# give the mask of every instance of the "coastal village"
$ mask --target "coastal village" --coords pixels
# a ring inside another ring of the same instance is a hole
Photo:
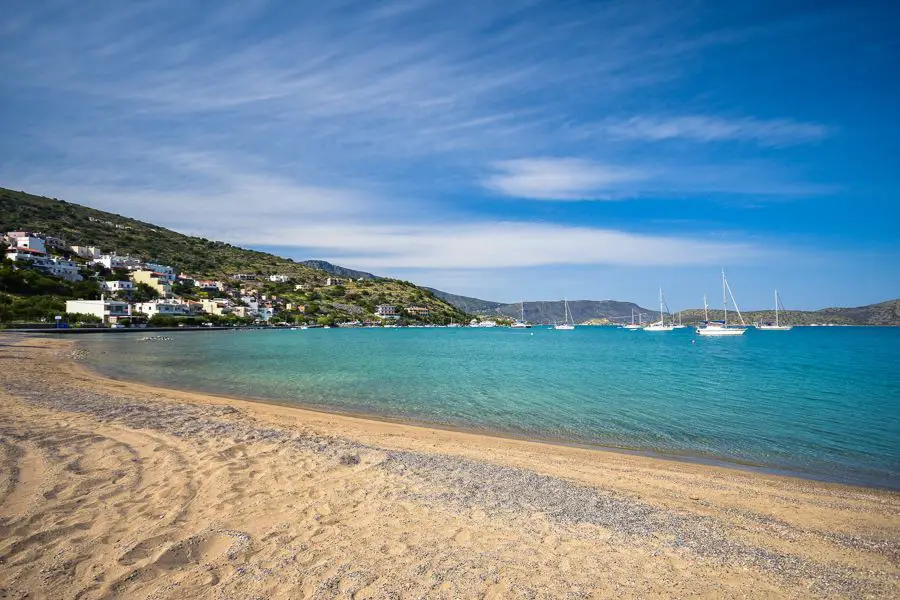
[[[74,298],[65,301],[65,313],[55,318],[59,326],[99,324],[115,328],[132,326],[237,325],[296,325],[305,327],[356,326],[459,326],[458,322],[435,323],[429,307],[425,305],[378,302],[378,294],[366,299],[371,280],[332,277],[323,272],[321,281],[299,281],[288,274],[235,273],[223,279],[208,279],[195,274],[179,272],[172,266],[103,250],[99,246],[69,245],[60,237],[42,232],[10,231],[4,234],[5,258],[12,263],[14,269],[30,269],[69,282],[96,281],[96,297]],[[348,288],[357,293],[352,298],[358,302],[341,302],[348,294]],[[320,307],[326,299],[331,310],[323,312]]]

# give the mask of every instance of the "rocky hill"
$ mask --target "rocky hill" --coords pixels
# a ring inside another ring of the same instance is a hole
[[[298,304],[315,305],[319,314],[332,315],[336,318],[360,318],[371,314],[377,304],[388,303],[401,307],[413,305],[427,308],[431,314],[422,320],[440,323],[452,320],[458,323],[468,319],[465,313],[435,296],[432,292],[408,282],[382,278],[317,261],[306,264],[271,254],[242,248],[223,242],[190,236],[152,224],[61,200],[0,188],[0,232],[15,230],[30,230],[62,238],[67,244],[98,246],[105,252],[112,252],[172,266],[179,272],[202,278],[226,279],[235,273],[261,274],[258,285],[283,298]],[[267,275],[286,274],[293,280],[291,284],[266,284]],[[326,278],[334,275],[346,278],[345,284],[340,286],[325,286]],[[294,290],[294,284],[304,284],[303,291]],[[330,270],[315,268],[328,266]]]
[[[503,305],[497,302],[483,300],[475,298],[457,295],[432,288],[426,288],[438,297],[461,310],[468,313],[477,314],[482,314]]]
[[[835,307],[812,311],[779,311],[779,323],[798,325],[827,324],[869,326],[900,326],[900,298],[866,306],[845,308]],[[745,323],[775,321],[775,310],[742,312]],[[693,324],[704,319],[704,309],[689,309],[681,313],[683,322]],[[709,317],[713,320],[721,320],[724,315],[722,310],[709,310]],[[729,322],[738,322],[737,315],[729,311]]]

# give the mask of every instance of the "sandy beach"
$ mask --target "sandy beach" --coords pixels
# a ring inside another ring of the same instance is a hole
[[[900,493],[822,483],[713,466],[413,426],[164,389],[106,378],[85,368],[77,342],[0,333],[0,598],[411,598],[900,597]]]

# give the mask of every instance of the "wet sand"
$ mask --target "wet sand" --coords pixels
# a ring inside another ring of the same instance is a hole
[[[80,352],[72,341],[0,334],[0,598],[546,598],[751,597],[900,597],[900,493],[849,487],[698,464],[413,426],[171,390],[107,379],[79,364]]]

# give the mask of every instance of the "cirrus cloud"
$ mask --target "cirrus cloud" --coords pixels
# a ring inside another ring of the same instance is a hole
[[[483,185],[489,190],[508,196],[540,200],[555,200],[572,201],[606,199],[614,199],[614,194],[621,184],[638,181],[646,178],[647,174],[637,169],[599,163],[579,158],[523,158],[514,160],[500,161],[492,164],[496,172],[483,180]]]
[[[752,141],[762,145],[780,146],[798,144],[818,140],[826,137],[832,133],[832,128],[816,123],[803,122],[790,119],[726,118],[708,115],[691,115],[674,117],[637,116],[603,125],[601,129],[616,138],[652,141],[679,139],[703,142],[731,141]]]

